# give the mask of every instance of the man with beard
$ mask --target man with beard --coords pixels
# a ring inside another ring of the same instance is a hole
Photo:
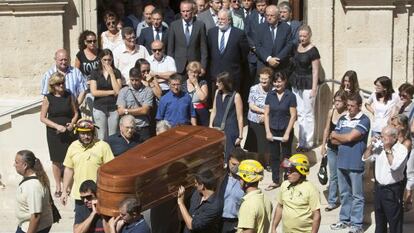
[[[242,199],[242,203],[240,207],[237,229],[238,227],[238,233],[246,233],[250,232],[263,233],[267,232],[270,226],[272,210],[272,203],[269,201],[258,187],[260,181],[263,180],[263,167],[257,160],[244,160],[239,165],[237,174],[240,178],[240,184],[243,190],[246,194]]]
[[[282,184],[276,198],[278,204],[274,216],[271,232],[276,233],[276,229],[282,218],[283,220],[283,232],[292,232],[317,233],[319,229],[321,219],[320,210],[320,197],[317,188],[310,182],[306,180],[306,176],[309,175],[309,169],[310,165],[307,156],[302,154],[296,154],[287,159],[284,160],[280,166],[286,169],[287,179]]]
[[[63,192],[61,198],[62,205],[66,205],[68,196],[72,193],[72,196],[75,200],[75,212],[85,204],[81,200],[79,189],[80,189],[80,184],[87,180],[92,180],[96,182],[98,168],[105,163],[106,163],[113,159],[114,157],[109,145],[105,142],[96,138],[95,137],[95,127],[92,121],[84,119],[80,119],[77,123],[75,127],[79,139],[73,142],[69,147],[63,164],[65,167],[63,178]]]
[[[96,193],[97,191],[97,186],[95,182],[91,180],[85,180],[81,185],[79,191],[80,193],[80,197],[84,204],[82,207],[78,208],[75,212],[75,219],[73,231],[75,233],[92,232],[96,233],[101,232],[105,232],[103,220],[102,216],[98,214],[96,209],[97,199]]]

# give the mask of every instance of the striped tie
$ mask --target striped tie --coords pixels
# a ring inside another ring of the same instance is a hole
[[[223,55],[225,44],[224,46],[225,42],[225,31],[222,31],[221,29],[222,35],[220,41],[219,50],[221,55],[222,53]]]

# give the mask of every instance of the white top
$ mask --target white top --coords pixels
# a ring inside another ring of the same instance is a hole
[[[129,83],[129,73],[130,69],[134,67],[135,63],[138,59],[143,58],[148,60],[150,56],[147,50],[144,46],[140,45],[136,45],[134,51],[130,52],[127,50],[125,44],[123,44],[113,51],[114,59],[114,63],[115,67],[119,69],[121,71],[123,82],[123,84],[128,83]]]
[[[161,61],[157,61],[154,57],[154,55],[151,55],[148,60],[150,64],[150,66],[151,72],[155,72],[159,73],[166,72],[175,72],[177,71],[175,61],[172,57],[168,56],[165,55]],[[162,81],[164,82],[159,82],[159,84],[162,90],[169,90],[168,82],[166,81]]]
[[[372,131],[377,132],[381,132],[384,127],[387,126],[387,123],[390,116],[394,107],[398,102],[399,101],[399,97],[397,93],[392,93],[392,99],[388,100],[386,104],[379,102],[376,98],[375,92],[373,93],[372,93],[367,102],[369,104],[373,103],[371,105],[374,110],[374,118],[372,126]]]
[[[397,141],[391,149],[392,150],[393,160],[392,164],[389,164],[386,153],[385,153],[384,149],[380,149],[380,153],[372,154],[366,161],[375,161],[375,177],[378,183],[382,185],[387,185],[396,183],[402,181],[404,178],[404,170],[406,166],[408,151],[406,147]]]
[[[124,44],[121,33],[121,31],[119,31],[115,39],[115,41],[111,41],[107,35],[108,31],[104,31],[106,32],[102,32],[101,37],[102,45],[102,49],[109,49],[112,51],[113,51],[119,46],[123,44]]]
[[[183,18],[182,21],[182,22],[184,34],[185,36],[186,31],[186,27],[187,23]],[[193,20],[189,22],[189,30],[191,36],[194,21]]]
[[[406,169],[407,176],[407,180],[406,189],[409,190],[413,190],[414,188],[414,149],[412,150],[407,162],[407,171]]]

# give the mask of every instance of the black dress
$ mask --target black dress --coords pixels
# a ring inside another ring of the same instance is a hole
[[[293,57],[294,69],[289,79],[291,86],[296,88],[300,90],[307,90],[312,89],[312,61],[317,60],[315,59],[320,59],[320,55],[318,50],[316,47],[312,47],[312,48],[305,52],[298,52],[296,49]]]
[[[47,118],[56,123],[60,125],[66,126],[67,123],[70,123],[73,117],[73,114],[71,102],[72,101],[70,93],[66,91],[63,96],[57,97],[52,94],[46,95],[49,105],[47,114]],[[50,157],[51,161],[56,162],[63,163],[67,150],[69,146],[75,139],[70,132],[60,133],[58,135],[56,129],[47,127],[47,138],[49,150]]]

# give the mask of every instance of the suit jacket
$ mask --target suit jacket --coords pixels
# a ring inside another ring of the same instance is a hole
[[[292,20],[290,24],[292,37],[292,45],[293,43],[294,47],[297,47],[299,43],[299,34],[298,36],[299,31],[298,31],[300,27],[302,24],[302,22],[296,20]]]
[[[245,30],[249,44],[250,48],[255,48],[257,43],[257,31],[259,27],[259,12],[255,9],[249,16],[246,20],[246,25]],[[252,52],[250,52],[248,57],[249,63],[257,63],[257,59],[256,55]]]
[[[233,11],[234,13],[242,17],[243,20],[245,25],[247,24],[247,22],[248,18],[253,14],[256,12],[257,14],[257,10],[253,8],[252,10],[251,8],[249,15],[248,15],[249,17],[246,17],[245,18],[244,9],[243,7],[238,8],[240,9],[234,10]]]
[[[138,44],[143,45],[147,49],[150,54],[152,54],[151,45],[151,44],[154,40],[155,36],[152,26],[150,27],[149,27],[142,29],[141,33],[138,39]],[[162,36],[161,41],[163,42],[165,49],[167,48],[168,44],[168,28],[164,26],[161,26],[161,30]]]
[[[205,70],[207,66],[207,58],[208,54],[207,47],[207,39],[205,30],[205,26],[203,22],[197,20],[193,20],[190,42],[188,46],[187,45],[183,25],[183,20],[179,19],[171,23],[168,34],[168,39],[167,54],[175,59],[177,69],[177,73],[183,74],[185,70],[187,63],[193,61],[199,61]]]
[[[233,78],[236,89],[240,86],[240,83],[243,78],[243,74],[249,74],[241,70],[247,67],[247,56],[249,49],[247,39],[244,32],[238,28],[232,27],[229,35],[228,40],[223,53],[221,54],[219,50],[219,27],[215,27],[210,30],[208,36],[209,56],[210,60],[209,69],[209,76],[211,80],[215,80],[217,75],[222,72],[226,71],[230,73]]]
[[[273,40],[269,24],[267,23],[260,24],[257,33],[257,39],[256,50],[259,60],[261,64],[259,65],[267,64],[266,60],[269,56],[272,57],[278,57],[280,60],[280,65],[277,67],[281,69],[288,64],[289,60],[290,53],[292,49],[291,34],[291,27],[287,23],[283,22],[278,22],[277,29],[275,41]]]
[[[197,19],[205,24],[207,34],[210,29],[216,26],[212,15],[210,9],[208,9],[204,11],[197,15]]]

